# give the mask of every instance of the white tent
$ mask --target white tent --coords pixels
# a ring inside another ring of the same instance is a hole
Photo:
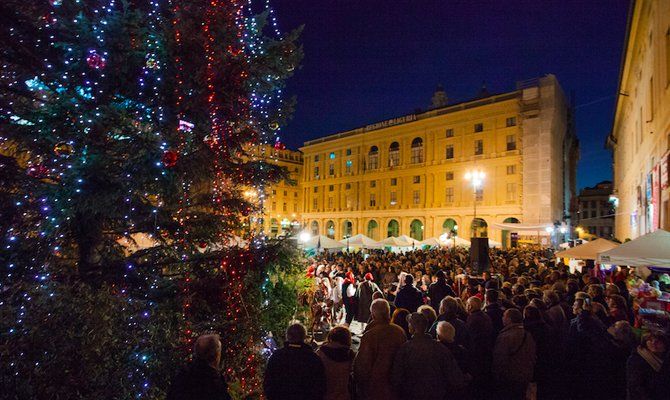
[[[599,263],[632,266],[648,266],[665,267],[670,268],[670,233],[663,230],[658,230],[651,233],[644,235],[633,240],[622,244],[614,249],[602,252],[598,254],[597,259]]]
[[[567,258],[585,260],[596,260],[598,253],[599,253],[613,249],[619,246],[620,244],[600,238],[593,241],[585,243],[563,251],[556,253],[554,257],[561,258]]]
[[[410,247],[413,245],[398,238],[391,236],[377,243],[384,246],[399,247]]]
[[[488,243],[490,248],[502,248],[502,243],[494,240],[495,239],[488,238]]]
[[[398,240],[399,239],[414,246],[420,246],[420,241],[417,240],[410,237],[406,235],[402,235],[398,236]]]
[[[434,238],[429,238],[420,242],[419,245],[422,246],[439,247],[443,245],[438,239]]]
[[[344,245],[344,247],[352,247],[371,248],[376,249],[383,247],[383,246],[374,240],[362,234],[358,234],[346,239],[341,240],[340,243]]]
[[[456,246],[469,247],[471,246],[471,242],[458,236],[455,239],[455,244]],[[449,247],[453,247],[454,245],[454,239],[453,237],[446,240],[445,245]]]
[[[315,236],[311,238],[306,242],[304,243],[303,247],[306,249],[341,249],[347,246],[337,241],[330,238],[324,235],[318,235],[320,236]]]

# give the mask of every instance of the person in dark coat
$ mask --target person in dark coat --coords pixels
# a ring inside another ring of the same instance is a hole
[[[468,316],[466,322],[466,326],[470,335],[470,343],[471,373],[473,377],[471,387],[475,398],[486,398],[491,389],[491,375],[492,352],[495,339],[492,322],[490,318],[482,309],[482,300],[477,297],[472,297],[467,300],[466,305]]]
[[[324,366],[321,360],[305,342],[307,332],[303,325],[297,323],[289,326],[286,332],[286,338],[285,347],[274,352],[268,361],[263,384],[264,393],[268,400],[323,400],[326,389],[326,379]]]
[[[435,274],[437,280],[429,286],[428,293],[430,300],[430,304],[434,310],[438,310],[441,300],[447,296],[456,297],[455,293],[452,288],[448,285],[446,281],[446,277],[444,271],[440,270]]]
[[[626,382],[627,382],[625,366],[630,355],[637,348],[637,341],[630,324],[626,321],[618,321],[607,329],[607,336],[609,347],[609,366],[603,373],[610,377],[607,385],[604,389],[603,398],[614,400],[622,400],[626,399]]]
[[[367,324],[370,318],[370,306],[374,298],[375,293],[382,293],[378,286],[374,283],[372,274],[368,272],[364,275],[364,280],[358,287],[356,295],[358,307],[356,320],[363,324]]]
[[[655,333],[646,334],[641,343],[629,358],[626,365],[627,385],[627,399],[632,400],[657,400],[669,398],[667,385],[669,381],[668,369],[668,350],[667,339],[662,335]]]
[[[423,305],[423,298],[422,294],[418,289],[413,286],[413,276],[408,273],[405,277],[405,284],[398,292],[395,299],[394,304],[396,308],[403,308],[407,310],[411,313],[416,312],[419,306]]]
[[[530,305],[524,309],[524,328],[532,335],[536,345],[536,361],[534,373],[534,380],[537,384],[537,395],[538,399],[553,398],[557,391],[557,387],[555,380],[558,376],[555,366],[555,360],[558,352],[551,327],[543,320],[541,312],[537,307]]]
[[[498,299],[499,297],[499,292],[496,290],[490,289],[485,291],[485,300],[486,304],[484,310],[484,311],[491,319],[493,325],[494,335],[495,337],[502,330],[503,324],[502,320],[504,309],[500,304]]]
[[[412,339],[402,345],[395,355],[392,372],[392,382],[401,400],[412,400],[416,399],[427,400],[439,400],[450,399],[454,392],[453,388],[462,388],[465,384],[465,378],[452,354],[441,344],[430,337],[426,332],[428,327],[426,317],[419,313],[412,313],[408,319]]]
[[[571,321],[566,344],[566,368],[567,382],[571,385],[570,390],[572,398],[586,399],[602,399],[602,388],[607,384],[607,378],[600,372],[607,368],[609,347],[606,338],[606,326],[594,315],[592,305],[586,293],[578,292],[573,305],[573,313],[577,316]]]
[[[470,350],[470,337],[468,329],[464,321],[463,321],[457,317],[459,307],[457,299],[449,296],[443,299],[440,305],[439,314],[436,320],[429,329],[429,333],[434,339],[436,336],[437,323],[444,321],[448,322],[456,329],[455,339],[455,343],[464,347]]]
[[[348,328],[341,326],[336,326],[328,332],[327,341],[318,349],[316,353],[321,359],[324,365],[327,382],[324,400],[351,400],[350,388],[352,367],[355,354],[351,348],[351,333]]]
[[[502,317],[504,326],[496,340],[493,353],[492,373],[497,387],[496,394],[498,399],[517,400],[524,398],[528,385],[532,381],[536,360],[536,344],[531,334],[523,326],[523,318],[521,312],[516,309],[507,309]]]
[[[194,360],[188,367],[178,374],[172,383],[168,392],[167,400],[180,400],[187,399],[210,400],[230,400],[231,398],[228,392],[228,387],[219,370],[221,358],[221,342],[218,334],[207,334],[199,337],[196,341],[194,351]]]

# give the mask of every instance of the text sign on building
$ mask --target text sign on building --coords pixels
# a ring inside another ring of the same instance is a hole
[[[384,128],[414,121],[416,121],[416,114],[412,114],[406,116],[395,118],[380,122],[368,125],[364,127],[364,131],[370,131]]]

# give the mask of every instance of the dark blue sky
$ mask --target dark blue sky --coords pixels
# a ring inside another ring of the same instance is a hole
[[[282,139],[290,148],[297,148],[306,140],[353,128],[427,107],[436,85],[442,83],[451,101],[461,101],[474,97],[484,81],[491,93],[513,90],[517,81],[554,73],[567,95],[573,95],[577,110],[577,129],[581,144],[581,159],[578,172],[579,188],[611,178],[610,156],[603,144],[611,126],[621,56],[625,35],[629,0],[546,0],[524,1],[501,0],[481,1],[413,0],[272,0],[281,29],[285,31],[304,24],[303,43],[305,56],[302,66],[288,83],[287,96],[297,95],[297,105],[293,120],[283,129]]]

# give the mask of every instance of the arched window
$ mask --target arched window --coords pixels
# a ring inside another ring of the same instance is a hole
[[[335,237],[335,225],[333,221],[332,220],[328,220],[326,224],[326,234],[329,238],[334,239]]]
[[[423,142],[422,138],[418,137],[412,140],[411,147],[411,164],[423,163]]]
[[[390,146],[389,147],[389,157],[388,166],[391,167],[398,166],[400,163],[400,146],[398,142],[392,142]]]
[[[311,231],[312,235],[316,236],[319,235],[319,223],[316,221],[312,221],[311,226]]]
[[[474,218],[471,224],[471,238],[483,238],[488,237],[487,227],[488,226],[485,220],[481,218]]]
[[[343,222],[343,236],[346,237],[351,237],[352,235],[353,229],[353,225],[351,221],[346,220],[346,221]]]
[[[442,232],[450,235],[456,233],[458,228],[457,224],[455,220],[451,218],[447,218],[444,222],[442,226]]]
[[[424,228],[423,224],[420,220],[416,219],[411,222],[410,227],[410,237],[414,239],[419,241],[423,240],[423,232]]]
[[[387,228],[387,237],[395,237],[399,236],[399,224],[397,220],[393,219],[389,221]]]
[[[376,146],[372,146],[369,151],[368,154],[368,169],[370,170],[374,170],[378,169],[379,165],[379,154],[378,147]]]
[[[503,248],[506,249],[512,247],[511,238],[511,233],[514,232],[506,229],[502,229],[502,236],[501,240]],[[521,222],[517,219],[518,218],[513,217],[509,217],[504,220],[503,223],[508,224],[517,224]]]
[[[379,240],[378,235],[379,237],[379,227],[378,223],[374,220],[370,220],[367,227],[367,236],[375,240]]]

